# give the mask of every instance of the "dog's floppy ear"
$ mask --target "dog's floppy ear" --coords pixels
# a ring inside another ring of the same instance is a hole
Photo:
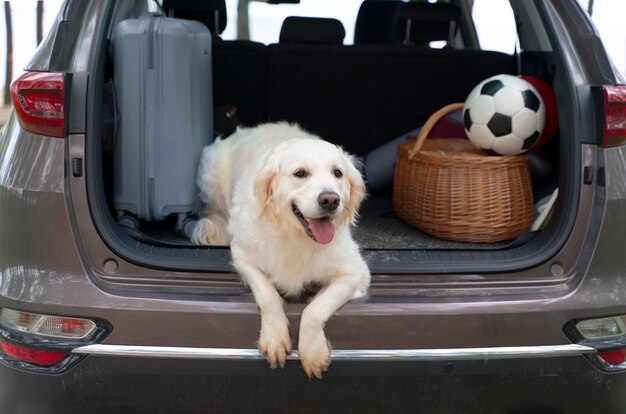
[[[265,165],[261,169],[255,181],[255,195],[261,208],[260,211],[263,212],[268,205],[273,202],[275,190],[275,183],[277,179],[277,164],[273,157],[270,156]]]
[[[346,205],[347,209],[349,222],[352,224],[356,224],[356,220],[358,217],[358,210],[366,195],[365,184],[361,174],[356,167],[357,159],[353,156],[344,152],[344,157],[346,158],[347,170],[347,176],[349,187],[349,199]]]
[[[274,189],[274,183],[276,176],[276,171],[269,165],[267,165],[262,168],[257,177],[255,184],[255,193],[260,205],[264,206],[269,202],[273,195]]]

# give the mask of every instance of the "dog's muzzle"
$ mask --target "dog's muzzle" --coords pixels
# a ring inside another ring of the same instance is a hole
[[[334,236],[335,228],[331,217],[328,215],[316,218],[308,217],[304,216],[296,204],[292,204],[292,211],[302,225],[307,235],[313,240],[321,244],[328,244],[333,240]],[[335,211],[339,203],[331,210],[325,208],[327,211]],[[329,201],[330,204],[334,203],[334,201]]]

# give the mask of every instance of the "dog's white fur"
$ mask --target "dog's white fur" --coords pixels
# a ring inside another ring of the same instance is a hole
[[[330,347],[323,330],[327,320],[347,301],[365,294],[370,282],[370,272],[351,236],[350,226],[355,224],[358,208],[365,195],[364,183],[353,163],[353,158],[338,147],[287,123],[276,123],[241,129],[225,140],[218,140],[203,150],[197,181],[207,210],[194,229],[191,242],[203,245],[230,244],[234,266],[250,287],[261,312],[261,328],[258,346],[273,368],[283,367],[292,347],[281,293],[289,297],[298,297],[308,285],[318,284],[322,287],[305,309],[301,318],[298,346],[301,362],[307,375],[320,378],[330,363]],[[292,209],[295,204],[306,218],[321,217],[328,213],[318,203],[319,193],[331,191],[339,195],[339,205],[333,213],[334,237],[321,243],[314,241]]]

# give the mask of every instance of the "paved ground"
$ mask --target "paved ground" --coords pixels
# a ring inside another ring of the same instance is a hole
[[[0,127],[2,127],[7,120],[11,109],[11,106],[6,106],[0,105]]]

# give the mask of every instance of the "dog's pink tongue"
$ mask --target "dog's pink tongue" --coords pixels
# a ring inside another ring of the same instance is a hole
[[[334,225],[330,219],[314,219],[310,218],[312,219],[308,219],[309,226],[313,234],[315,239],[318,243],[325,244],[330,243],[333,239],[335,230]]]

